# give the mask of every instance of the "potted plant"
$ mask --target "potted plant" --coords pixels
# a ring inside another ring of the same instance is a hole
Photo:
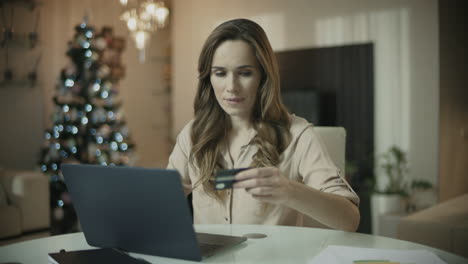
[[[407,212],[412,212],[424,209],[429,207],[436,203],[436,196],[434,187],[432,183],[426,180],[420,179],[416,179],[411,182],[410,187],[411,192],[409,198],[409,202],[407,208]]]
[[[378,185],[374,183],[374,190],[371,197],[372,234],[380,234],[379,217],[383,214],[390,213],[401,214],[406,210],[406,201],[408,196],[407,187],[407,176],[409,171],[408,166],[407,154],[397,146],[394,145],[386,152],[381,156],[379,164],[379,172],[383,173],[387,180],[386,186],[382,189],[378,188]]]

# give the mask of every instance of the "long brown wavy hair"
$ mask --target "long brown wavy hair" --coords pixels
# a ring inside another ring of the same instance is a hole
[[[197,91],[194,103],[194,120],[191,131],[192,150],[190,156],[191,165],[200,175],[199,181],[195,183],[194,189],[202,184],[204,190],[207,194],[220,201],[225,197],[224,192],[215,191],[212,177],[217,169],[221,169],[220,160],[222,159],[221,150],[231,127],[229,116],[224,111],[217,101],[210,80],[211,69],[214,53],[220,44],[228,40],[240,40],[244,41],[253,47],[257,59],[261,67],[260,71],[262,76],[260,86],[257,92],[256,99],[253,109],[253,126],[257,133],[252,141],[258,148],[258,152],[254,155],[251,167],[275,166],[279,164],[281,154],[287,147],[291,140],[289,115],[281,101],[280,92],[280,81],[277,61],[264,30],[255,22],[245,19],[234,19],[219,25],[208,37],[201,51],[198,63],[199,78]]]

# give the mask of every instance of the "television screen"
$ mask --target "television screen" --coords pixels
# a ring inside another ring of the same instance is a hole
[[[286,90],[282,92],[282,98],[283,102],[288,109],[290,113],[304,118],[311,123],[315,125],[320,125],[320,104],[319,95],[317,91],[311,90]]]

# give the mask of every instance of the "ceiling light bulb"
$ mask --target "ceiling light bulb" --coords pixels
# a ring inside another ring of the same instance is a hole
[[[135,35],[136,48],[140,50],[145,49],[148,39],[148,33],[143,31],[137,31]]]
[[[152,15],[155,15],[157,10],[157,8],[156,4],[152,3],[148,3],[146,6],[146,12]]]
[[[158,24],[158,25],[163,26],[166,24],[166,20],[167,20],[169,14],[169,10],[165,6],[161,6],[156,10],[155,15],[156,20]]]
[[[133,32],[134,31],[136,31],[137,27],[137,20],[133,17],[132,17],[128,19],[127,24],[128,29]]]

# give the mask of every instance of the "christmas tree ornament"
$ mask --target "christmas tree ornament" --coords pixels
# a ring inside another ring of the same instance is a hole
[[[101,126],[99,130],[99,134],[106,138],[108,138],[111,132],[112,132],[112,128],[109,125],[105,124]]]
[[[112,48],[116,50],[120,53],[125,49],[125,40],[123,38],[119,37],[115,37],[112,42],[111,45]]]
[[[73,94],[74,95],[78,95],[80,94],[82,89],[82,85],[80,83],[76,83],[72,88],[71,90]]]
[[[105,26],[101,29],[101,33],[99,35],[106,41],[107,45],[111,45],[110,44],[113,40],[114,36],[113,35],[113,29],[111,27]]]
[[[99,53],[97,52],[89,52],[89,49],[86,54],[89,56],[86,56],[90,58],[90,61],[94,62],[98,60],[99,58]]]
[[[95,39],[92,43],[92,47],[96,49],[101,51],[105,49],[106,49],[107,45],[107,44],[106,40],[102,37],[99,37]]]
[[[110,66],[111,67],[112,67],[119,64],[119,57],[120,53],[113,49],[107,49],[102,52],[101,61],[101,62]]]
[[[108,77],[111,71],[111,68],[105,64],[102,64],[99,68],[97,72],[97,77],[101,79]]]
[[[112,72],[111,74],[113,79],[120,79],[124,77],[125,72],[124,67],[123,67],[119,65],[117,66],[112,67]]]

